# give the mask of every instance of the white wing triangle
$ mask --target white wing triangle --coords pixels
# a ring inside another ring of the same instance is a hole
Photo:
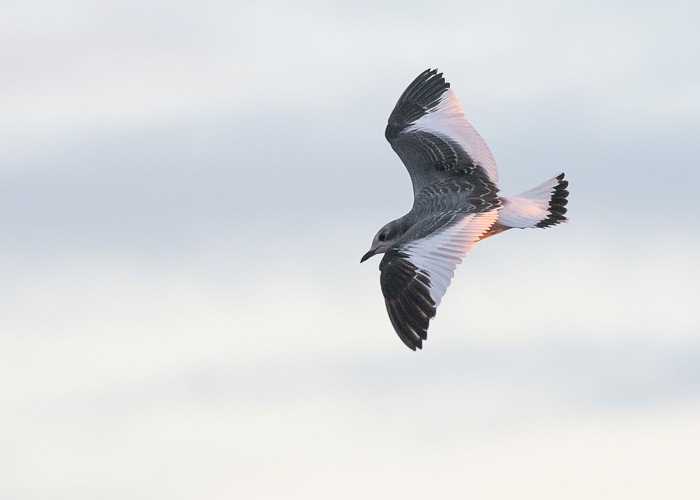
[[[498,210],[493,211],[466,215],[458,222],[451,225],[444,229],[410,244],[403,249],[409,261],[428,276],[430,283],[429,292],[437,308],[448,287],[454,274],[455,269],[476,242],[488,231],[498,218]]]
[[[458,99],[452,90],[448,88],[442,95],[437,105],[407,128],[406,131],[428,131],[448,138],[460,145],[469,155],[476,164],[481,166],[486,172],[489,178],[496,185],[498,181],[498,173],[495,160],[490,150],[481,136],[466,119]]]

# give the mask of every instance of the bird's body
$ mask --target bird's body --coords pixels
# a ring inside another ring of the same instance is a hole
[[[392,147],[404,163],[411,177],[414,194],[414,205],[408,214],[384,226],[376,235],[371,248],[361,261],[379,253],[386,253],[380,264],[380,281],[390,319],[400,338],[411,349],[421,348],[430,322],[451,280],[457,265],[477,241],[512,228],[548,227],[566,220],[567,182],[562,174],[516,197],[505,198],[498,195],[498,175],[495,160],[482,138],[465,119],[458,100],[443,77],[434,70],[425,70],[403,93],[389,119],[385,134]]]

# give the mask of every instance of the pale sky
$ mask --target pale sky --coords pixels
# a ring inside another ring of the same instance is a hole
[[[447,2],[266,2],[67,2],[0,2],[0,294],[0,495],[3,499],[434,498],[543,499],[697,499],[700,495],[696,466],[700,461],[700,214],[697,133],[700,128],[700,9],[695,2]],[[428,66],[441,69],[498,162],[503,193],[515,195],[564,170],[570,182],[569,224],[546,230],[512,231],[478,244],[458,269],[421,352],[408,351],[393,331],[381,297],[377,258],[358,264],[379,227],[411,209],[411,180],[383,136],[386,120],[402,90]]]

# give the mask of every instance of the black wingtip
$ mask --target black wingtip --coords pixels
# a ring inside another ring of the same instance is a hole
[[[412,350],[421,349],[423,341],[427,339],[427,331],[431,320],[436,314],[436,305],[430,294],[430,281],[428,276],[422,272],[399,250],[389,250],[385,255],[380,264],[380,283],[385,302],[388,315],[394,329],[403,343]]]
[[[399,99],[389,119],[385,134],[388,141],[395,137],[406,127],[434,108],[438,103],[443,93],[449,89],[450,85],[437,69],[427,69],[417,76],[405,90]]]
[[[421,349],[423,348],[419,345],[415,345],[407,343],[405,343],[406,346],[413,351],[416,352],[417,349]]]
[[[423,339],[416,332],[416,325],[411,324],[413,319],[410,315],[406,316],[406,311],[398,302],[387,302],[387,311],[391,322],[396,332],[403,343],[412,350],[422,349],[422,343]]]
[[[418,350],[422,350],[422,339],[418,339],[413,341],[406,340],[405,341],[403,337],[402,340],[406,346],[410,349],[415,352]]]

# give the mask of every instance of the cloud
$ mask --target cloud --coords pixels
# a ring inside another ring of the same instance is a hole
[[[695,4],[565,5],[554,2],[411,5],[306,2],[241,4],[75,3],[4,6],[0,21],[5,78],[1,83],[0,222],[0,374],[6,419],[0,434],[0,489],[7,498],[176,498],[285,497],[448,496],[503,498],[658,498],[675,488],[692,496],[698,419],[697,325],[698,317],[697,144],[697,37]],[[565,170],[571,182],[570,224],[545,231],[513,231],[479,244],[461,265],[420,354],[405,350],[388,323],[378,282],[377,260],[358,264],[377,228],[411,209],[410,178],[382,135],[387,116],[406,83],[428,65],[444,69],[470,119],[485,138],[499,163],[504,194],[514,194]]]

